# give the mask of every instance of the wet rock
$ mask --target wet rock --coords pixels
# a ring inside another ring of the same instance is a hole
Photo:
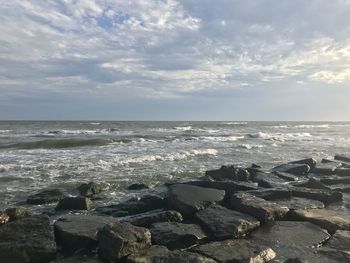
[[[163,198],[153,195],[149,195],[141,198],[133,198],[121,203],[104,207],[100,207],[95,210],[101,214],[110,215],[116,217],[120,217],[138,214],[158,209],[164,208],[165,204]]]
[[[178,263],[176,262],[183,263],[215,263],[214,259],[207,258],[199,254],[186,251],[169,251],[166,247],[160,246],[153,246],[147,250],[141,251],[137,254],[130,255],[126,260],[126,263]]]
[[[292,164],[305,164],[307,165],[312,169],[316,166],[317,162],[315,159],[311,158],[307,158],[305,159],[300,160],[289,162]]]
[[[276,257],[276,253],[272,249],[267,246],[255,244],[248,240],[226,240],[219,242],[214,242],[198,246],[191,250],[197,253],[209,257],[221,263],[238,262],[260,262],[258,263],[268,262]]]
[[[312,173],[317,174],[327,175],[331,175],[334,174],[335,170],[342,165],[341,164],[341,163],[330,161],[326,161],[324,158],[321,163],[319,163],[312,169]]]
[[[251,166],[251,168],[261,169],[263,167],[257,164],[253,163]]]
[[[189,247],[196,244],[200,241],[207,237],[199,225],[191,224],[186,224],[174,222],[159,222],[161,223],[156,223],[152,225],[150,229],[152,236],[152,243],[158,245],[162,245],[172,250],[177,249],[181,249]]]
[[[342,200],[342,193],[334,191],[329,190],[317,189],[313,189],[302,187],[290,187],[288,188],[291,192],[292,196],[296,197],[300,197],[310,199],[317,200],[322,202],[326,204],[326,205],[332,203],[337,202]]]
[[[330,263],[346,263],[350,262],[350,252],[348,251],[344,251],[335,249],[325,248],[321,247],[323,248],[321,248],[317,250],[317,254],[321,256],[323,260],[323,262]]]
[[[80,185],[77,189],[78,189],[80,195],[83,196],[87,197],[91,197],[97,194],[102,192],[105,188],[106,187],[105,185],[101,183],[90,182],[88,183],[84,183]]]
[[[309,263],[309,261],[305,259],[301,258],[290,258],[282,262],[285,263]]]
[[[314,178],[310,178],[307,182],[294,183],[293,186],[298,187],[302,187],[314,189],[322,189],[329,190],[331,189],[318,180]]]
[[[38,263],[49,262],[55,258],[56,252],[56,246],[50,226],[49,218],[46,216],[32,216],[8,223],[0,228],[0,261],[8,263]]]
[[[44,204],[57,202],[66,197],[66,196],[61,190],[57,189],[46,189],[36,194],[32,195],[27,198],[27,203],[32,204]]]
[[[215,170],[206,171],[206,176],[208,176],[212,178],[217,181],[235,180],[240,181],[248,181],[250,176],[248,171],[246,169],[242,168],[238,168],[232,165],[230,166],[223,166],[219,169]]]
[[[251,194],[257,197],[262,198],[266,200],[271,201],[285,199],[290,199],[291,197],[291,193],[288,189],[280,188],[270,188],[266,189],[262,189],[247,191],[245,192]]]
[[[92,207],[92,202],[89,198],[81,197],[67,197],[63,199],[59,201],[59,202],[55,209],[58,211],[61,210],[90,210]]]
[[[10,221],[10,217],[4,212],[1,212],[0,210],[0,226],[1,226],[9,222]]]
[[[103,227],[98,233],[98,252],[100,257],[105,260],[109,262],[115,262],[132,254],[135,254],[144,249],[148,249],[151,245],[151,234],[149,230],[145,228],[134,226],[128,223],[114,222],[116,223],[109,224]]]
[[[54,231],[56,240],[58,244],[62,246],[66,253],[70,254],[74,252],[82,249],[88,251],[92,250],[97,247],[97,232],[101,229],[107,224],[114,222],[116,222],[116,219],[111,217],[107,217],[87,215],[67,215],[57,220],[54,224]]]
[[[17,208],[9,208],[5,210],[5,212],[9,217],[9,221],[13,221],[24,218],[30,216],[29,211],[25,208],[19,207],[15,207]]]
[[[259,198],[250,194],[244,193],[238,193],[233,195],[231,199],[231,207],[236,210],[250,215],[254,217],[263,222],[271,221],[282,218],[287,214],[289,210],[287,207],[279,205],[276,203],[271,201],[267,201],[261,198]]]
[[[331,236],[327,232],[319,227],[308,222],[277,221],[271,223],[259,228],[252,232],[251,236],[253,241],[258,244],[269,246],[276,252],[277,256],[275,260],[278,262],[282,262],[290,258],[296,258],[298,257],[310,260],[310,262],[320,262],[314,254],[314,246],[323,242]]]
[[[294,181],[298,181],[299,179],[299,177],[295,175],[288,173],[275,171],[274,174],[278,176],[280,178],[286,181],[290,182]]]
[[[138,190],[146,189],[150,188],[146,185],[142,183],[136,183],[131,185],[126,189],[131,190]]]
[[[321,183],[329,185],[342,184],[350,184],[350,177],[344,177],[332,176],[330,177],[324,177],[319,179]]]
[[[196,186],[181,184],[170,186],[168,194],[167,202],[170,209],[174,209],[180,212],[184,215],[190,216],[197,212],[214,203],[222,202],[225,196],[225,191],[216,189],[209,188],[205,188]]]
[[[290,210],[296,210],[300,209],[304,210],[311,209],[322,209],[325,207],[324,203],[320,202],[321,201],[306,199],[307,198],[292,197],[291,199],[279,200],[275,201],[279,206],[283,206],[288,208]]]
[[[350,231],[342,230],[337,230],[334,235],[330,238],[324,246],[324,247],[331,248],[335,249],[342,250],[350,251]]]
[[[350,163],[350,157],[349,157],[342,155],[335,155],[334,158],[335,160],[343,162],[342,161],[349,163]]]
[[[308,221],[316,225],[318,225],[327,230],[331,233],[333,233],[337,230],[350,230],[350,218],[348,215],[341,212],[336,212],[331,210],[321,209],[314,209],[310,210],[299,210],[291,211],[290,217],[295,220],[299,220]]]
[[[337,168],[336,170],[335,168],[334,174],[338,175],[339,176],[350,176],[350,168]]]
[[[104,262],[94,257],[83,255],[74,255],[74,256],[66,258],[60,258],[56,259],[55,263],[102,263]]]
[[[195,215],[196,218],[204,228],[204,229],[208,230],[215,239],[220,240],[242,236],[259,226],[260,222],[254,218],[246,214],[223,207],[219,205],[212,205],[199,212]]]
[[[130,223],[137,226],[148,227],[154,223],[161,222],[180,222],[183,220],[182,216],[179,212],[172,210],[154,210],[152,211],[135,215],[127,217],[127,218],[121,220],[121,221]]]
[[[267,188],[276,188],[283,187],[286,183],[287,182],[274,174],[261,172],[257,172],[251,177],[252,181],[258,183],[259,186]]]
[[[350,193],[350,185],[339,184],[337,185],[330,185],[329,187],[331,190],[340,192],[345,193]]]
[[[289,164],[284,164],[277,166],[272,169],[272,171],[283,172],[292,174],[297,175],[306,175],[310,170],[310,166],[306,164],[301,163],[287,163]]]

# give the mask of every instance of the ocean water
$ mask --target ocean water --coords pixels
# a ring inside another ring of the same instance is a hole
[[[120,122],[78,121],[67,122],[51,121],[1,121],[0,129],[0,210],[25,201],[27,196],[47,187],[62,188],[73,195],[75,187],[83,182],[95,181],[107,183],[104,202],[113,203],[129,197],[136,193],[125,190],[127,186],[133,183],[145,183],[151,186],[156,186],[168,181],[187,179],[202,176],[206,170],[217,168],[225,164],[234,164],[246,166],[256,163],[268,168],[283,162],[306,157],[330,158],[339,153],[350,155],[350,123],[346,122],[183,122]]]

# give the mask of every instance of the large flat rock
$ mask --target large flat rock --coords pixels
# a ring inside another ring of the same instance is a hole
[[[235,180],[238,181],[248,181],[250,175],[247,169],[242,168],[231,165],[232,166],[223,166],[219,169],[206,171],[206,176],[208,176],[213,179],[217,181]]]
[[[181,249],[189,247],[196,244],[200,241],[206,238],[206,236],[200,226],[193,224],[186,224],[174,222],[159,222],[161,223],[156,223],[152,225],[150,229],[152,236],[152,243],[158,245],[162,245],[172,250],[177,249]]]
[[[204,228],[209,231],[214,239],[218,240],[222,240],[230,238],[234,238],[242,236],[256,228],[260,226],[260,222],[253,217],[249,215],[223,207],[219,205],[211,205],[205,209],[196,213],[195,217],[196,217]]]
[[[149,212],[138,214],[130,216],[120,219],[120,221],[124,222],[128,222],[136,226],[147,227],[151,226],[153,223],[162,222],[180,222],[183,220],[182,216],[179,212],[172,210],[163,210],[157,209],[159,210],[154,210]]]
[[[92,201],[89,199],[91,198],[81,197],[67,197],[60,200],[55,209],[59,211],[60,210],[90,210],[92,207]]]
[[[53,234],[51,230],[49,219],[47,216],[33,216],[7,223],[0,228],[0,261],[5,263],[40,263],[49,262],[55,258],[56,252],[56,245]]]
[[[341,201],[343,196],[341,192],[334,191],[330,190],[320,189],[313,189],[302,187],[289,187],[290,193],[291,191],[292,196],[296,197],[300,197],[310,199],[317,200],[322,202],[327,205],[328,204],[336,202]]]
[[[329,175],[330,175],[334,174],[336,169],[342,165],[342,164],[338,162],[330,161],[323,159],[321,163],[316,164],[316,166],[310,171],[314,174]]]
[[[54,229],[55,237],[57,242],[63,249],[69,253],[72,253],[78,250],[83,249],[88,250],[92,250],[97,247],[97,232],[101,229],[107,224],[111,223],[116,222],[116,219],[111,217],[107,217],[87,215],[68,215],[58,219],[54,224]]]
[[[324,247],[341,250],[348,251],[350,251],[350,231],[342,230],[337,230],[334,235],[330,238],[324,246]]]
[[[288,189],[284,188],[261,188],[257,190],[250,190],[245,192],[248,193],[260,198],[270,201],[280,200],[283,199],[287,199],[291,198],[291,193]]]
[[[310,210],[297,210],[291,211],[290,215],[293,219],[297,220],[308,221],[330,231],[332,233],[339,229],[342,230],[350,230],[350,217],[346,214],[341,213],[343,212],[338,212],[330,210],[322,209],[312,209]]]
[[[320,262],[314,254],[315,250],[314,246],[318,245],[328,239],[330,236],[326,231],[319,227],[308,222],[286,221],[276,221],[270,224],[267,224],[259,228],[252,232],[251,237],[254,242],[271,247],[277,253],[276,262],[282,262],[290,258],[297,258],[299,257],[304,258],[312,262]]]
[[[254,262],[261,263],[268,262],[275,258],[276,254],[272,249],[267,246],[255,244],[248,240],[227,240],[218,242],[214,242],[202,245],[195,247],[191,250],[199,254],[201,254],[207,257],[212,258],[218,262],[222,263],[241,262]]]
[[[310,170],[310,166],[304,163],[297,163],[293,162],[295,163],[289,163],[280,165],[273,168],[272,171],[283,172],[292,174],[297,175],[306,175]]]
[[[225,196],[225,191],[216,189],[200,187],[196,186],[181,184],[177,184],[169,187],[167,201],[169,209],[174,209],[178,211],[184,215],[190,216],[212,204],[222,202]]]
[[[296,210],[300,209],[304,210],[313,209],[322,209],[325,207],[324,203],[316,200],[307,199],[305,198],[293,197],[289,199],[278,200],[274,202],[281,206],[283,206],[288,208],[290,210]]]
[[[44,204],[57,202],[66,197],[66,195],[59,189],[45,189],[35,194],[31,195],[27,198],[27,203],[32,204]]]
[[[289,210],[286,206],[280,205],[278,203],[271,201],[267,201],[263,199],[247,193],[238,193],[233,195],[231,199],[231,207],[236,210],[250,215],[254,217],[263,222],[271,221],[283,218],[287,214]]]
[[[251,176],[252,181],[258,183],[259,186],[267,188],[280,188],[285,186],[288,182],[285,180],[272,173],[258,172],[257,173],[253,173],[255,174]]]

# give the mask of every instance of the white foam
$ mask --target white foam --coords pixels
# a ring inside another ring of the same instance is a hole
[[[243,136],[203,136],[199,138],[205,141],[214,141],[221,142],[232,141],[236,141],[240,139],[242,139],[245,137]]]
[[[174,127],[175,130],[184,131],[188,131],[192,130],[192,126],[181,126],[179,127]]]
[[[229,125],[246,125],[249,123],[245,122],[224,122],[224,124]]]
[[[312,137],[314,137],[309,133],[305,132],[299,133],[269,133],[257,132],[259,133],[249,134],[248,137],[251,138],[258,138],[266,140],[279,141],[284,142],[284,141],[300,139],[309,139]]]
[[[0,133],[3,133],[4,134],[13,132],[13,130],[0,130]]]
[[[259,149],[264,147],[264,145],[258,145],[244,144],[242,144],[238,145],[242,148],[249,149]]]
[[[327,128],[331,127],[327,124],[324,124],[320,125],[297,125],[293,127],[298,128],[303,128],[307,129],[316,128]]]

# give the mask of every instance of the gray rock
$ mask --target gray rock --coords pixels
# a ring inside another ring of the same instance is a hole
[[[114,222],[116,223],[109,224],[103,227],[98,233],[98,252],[100,257],[105,260],[109,262],[115,262],[132,254],[135,254],[142,250],[151,247],[151,234],[149,230],[145,228],[134,226],[128,223]]]
[[[345,193],[350,193],[350,185],[338,184],[334,185],[330,185],[329,188],[334,191]]]
[[[264,189],[265,188],[262,189],[246,191],[246,193],[248,193],[260,198],[262,198],[269,201],[272,201],[284,199],[290,199],[291,197],[291,193],[288,189],[282,188],[272,188]]]
[[[210,205],[216,203],[223,201],[225,195],[225,191],[216,189],[199,187],[190,185],[181,184],[177,184],[172,186],[169,188],[167,201],[169,209],[174,209],[180,212],[184,215],[191,216],[196,212],[201,210]]]
[[[29,211],[25,208],[20,207],[17,207],[13,208],[9,208],[5,210],[5,213],[9,216],[9,220],[10,222],[13,221],[24,218],[30,216],[30,215]]]
[[[340,192],[328,190],[320,189],[313,189],[302,187],[290,187],[287,189],[289,189],[293,197],[299,197],[316,200],[320,201],[326,204],[326,205],[332,203],[337,202],[342,200],[342,193]]]
[[[236,167],[232,165],[230,166],[223,166],[219,169],[215,170],[206,171],[206,176],[208,176],[212,178],[217,181],[237,180],[238,181],[248,181],[249,179],[250,174],[249,173],[246,169],[237,167]]]
[[[127,187],[129,188],[126,189],[131,190],[138,190],[146,189],[150,188],[146,185],[142,183],[140,184],[141,183],[136,183],[134,184],[133,184]]]
[[[274,167],[272,170],[272,171],[283,172],[292,174],[297,175],[306,175],[310,170],[310,166],[306,164],[302,163],[286,163],[288,164],[284,164]]]
[[[350,262],[350,252],[348,251],[344,251],[335,249],[325,248],[321,248],[317,250],[317,254],[321,256],[325,263],[346,263]]]
[[[27,199],[27,203],[32,204],[41,204],[52,203],[57,202],[66,197],[66,196],[61,190],[57,189],[47,189],[33,195],[30,195]]]
[[[90,210],[92,207],[92,202],[89,198],[83,197],[67,197],[63,199],[59,201],[59,202],[55,209],[58,211],[61,210]]]
[[[148,212],[130,216],[126,218],[121,219],[121,221],[130,223],[137,226],[148,227],[154,223],[161,222],[180,222],[183,220],[182,216],[179,212],[172,210],[155,210]]]
[[[55,258],[56,250],[56,244],[51,229],[49,219],[47,216],[33,216],[11,222],[4,225],[0,228],[0,259],[7,263],[40,263],[49,262]]]
[[[214,259],[207,258],[199,254],[186,251],[169,251],[166,247],[160,246],[152,246],[150,249],[142,251],[136,254],[131,255],[126,259],[126,263],[215,263]]]
[[[276,257],[276,253],[272,249],[267,246],[255,244],[248,240],[241,240],[227,240],[218,242],[214,242],[198,246],[191,250],[197,253],[212,258],[218,262],[222,263],[241,262],[252,262],[261,263],[268,262]]]
[[[338,175],[339,176],[350,176],[350,168],[337,168],[336,170],[335,168],[334,174]]]
[[[288,173],[284,172],[280,172],[276,171],[274,172],[272,172],[280,178],[286,181],[292,182],[293,181],[298,181],[299,179],[299,177],[295,175]]]
[[[108,223],[116,222],[116,218],[98,216],[84,215],[67,215],[57,220],[54,224],[54,231],[56,240],[58,245],[62,246],[66,253],[70,254],[76,251],[83,249],[87,251],[92,250],[97,247],[97,232],[104,227]]]
[[[278,221],[276,221],[265,225],[252,232],[251,236],[253,241],[258,244],[269,246],[277,253],[276,262],[282,262],[287,259],[300,257],[309,260],[312,262],[320,262],[316,256],[314,255],[315,249],[314,247],[328,239],[330,236],[327,232],[319,227],[308,222]]]
[[[292,164],[305,164],[307,165],[312,169],[316,166],[317,162],[315,159],[311,158],[307,158],[305,159],[300,160],[289,162]]]
[[[271,201],[267,201],[261,198],[259,198],[250,194],[244,193],[238,193],[233,195],[231,199],[231,207],[236,210],[250,215],[254,217],[263,222],[273,221],[274,220],[283,218],[287,214],[289,210],[286,206],[279,205],[276,203]]]
[[[328,177],[323,177],[319,179],[321,183],[328,185],[343,184],[349,184],[350,186],[350,177],[346,177],[330,176],[331,177],[326,176]]]
[[[343,162],[342,161],[349,163],[350,163],[350,157],[349,157],[342,155],[335,155],[334,158],[335,160]]]
[[[258,183],[259,186],[267,188],[279,188],[285,186],[287,182],[276,175],[271,173],[259,172],[258,172],[251,176],[252,181]]]
[[[246,214],[241,213],[218,205],[212,205],[201,211],[196,214],[196,218],[200,223],[204,229],[208,230],[214,238],[218,240],[222,240],[230,238],[234,238],[242,236],[246,234],[255,228],[260,226],[260,222],[254,218]]]
[[[350,231],[342,230],[337,230],[334,235],[330,238],[324,246],[324,247],[336,249],[341,250],[350,251]]]
[[[314,178],[310,178],[308,181],[304,182],[299,182],[292,184],[293,186],[298,187],[302,187],[314,189],[320,189],[329,190],[331,189],[318,180]]]
[[[318,225],[332,233],[339,229],[342,230],[350,230],[350,218],[348,215],[341,212],[336,212],[331,210],[321,209],[313,209],[309,210],[297,210],[291,211],[290,217],[296,220],[308,221],[316,225]]]
[[[166,246],[167,248],[172,250],[177,249],[181,249],[189,247],[194,245],[207,237],[199,225],[191,224],[186,224],[174,222],[159,222],[161,223],[156,223],[152,225],[150,229],[152,236],[152,242],[153,244]]]
[[[334,174],[335,170],[342,165],[341,164],[341,163],[330,161],[326,161],[324,158],[321,163],[319,163],[313,168],[311,172],[315,174],[330,175]]]
[[[80,185],[77,189],[78,189],[80,195],[83,196],[87,197],[91,197],[97,194],[102,192],[105,188],[105,185],[101,183],[90,182],[88,183],[84,183]]]
[[[304,210],[313,209],[322,209],[325,207],[324,203],[320,202],[321,201],[306,199],[307,198],[292,197],[291,199],[279,200],[273,201],[276,203],[280,206],[282,206],[286,207],[290,210],[296,210],[300,209]]]
[[[138,214],[158,209],[164,208],[165,204],[163,198],[156,196],[152,195],[148,195],[141,198],[133,198],[121,203],[104,207],[100,207],[95,210],[101,214],[110,215],[116,217],[120,217]]]

